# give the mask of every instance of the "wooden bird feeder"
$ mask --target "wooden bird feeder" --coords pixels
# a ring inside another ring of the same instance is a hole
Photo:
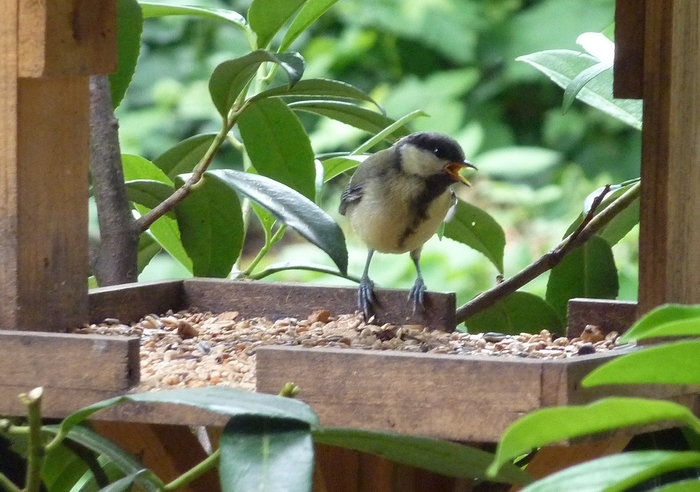
[[[139,381],[138,339],[65,334],[68,329],[111,316],[129,323],[147,314],[192,307],[215,311],[235,309],[245,316],[306,316],[320,306],[337,313],[354,311],[355,289],[194,279],[98,289],[88,294],[88,225],[89,75],[110,73],[116,69],[116,10],[114,0],[8,0],[0,3],[0,338],[0,415],[22,415],[17,394],[44,385],[44,413],[59,418],[86,404],[127,392]],[[496,442],[507,425],[528,412],[547,406],[587,402],[612,390],[580,389],[579,380],[594,367],[615,356],[608,354],[553,361],[320,349],[269,347],[257,351],[258,391],[276,393],[290,379],[302,388],[300,399],[309,402],[325,425],[338,425],[403,432],[470,442]],[[639,304],[611,303],[573,303],[570,314],[570,331],[592,321],[610,329],[630,324],[634,317],[666,302],[700,303],[700,82],[700,4],[695,0],[617,0],[615,87],[617,97],[644,99],[641,208]],[[124,405],[97,416],[96,427],[131,450],[162,461],[154,468],[178,474],[199,458],[186,425],[223,426],[226,418],[186,408]],[[343,480],[326,478],[326,490],[395,490],[389,487],[361,488],[359,474],[387,475],[387,465],[351,452],[329,448],[319,455],[320,462],[331,462]],[[406,312],[404,291],[380,290],[384,320],[454,326],[455,297],[447,294],[430,294],[431,309],[424,318],[411,318]],[[618,451],[624,442],[609,442],[573,452],[556,451],[558,459],[546,458],[541,474],[591,456]],[[692,405],[696,395],[682,389],[656,390],[646,396],[670,398]],[[640,389],[615,388],[615,394],[645,395]],[[211,490],[213,482],[201,483],[197,490]],[[355,483],[357,488],[342,488],[341,483]]]

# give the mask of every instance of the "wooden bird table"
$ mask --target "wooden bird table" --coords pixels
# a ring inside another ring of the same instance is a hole
[[[0,4],[0,314],[0,415],[23,415],[16,394],[44,384],[44,415],[59,418],[88,403],[128,392],[139,380],[139,340],[64,333],[71,328],[112,316],[128,323],[148,314],[193,307],[203,310],[237,310],[244,316],[306,316],[319,306],[337,313],[354,311],[355,289],[247,283],[196,279],[98,289],[88,295],[87,217],[89,133],[89,75],[111,73],[116,67],[116,12],[114,0],[3,0]],[[506,427],[523,414],[545,406],[588,402],[612,390],[579,388],[583,375],[615,355],[596,355],[560,361],[425,355],[347,350],[268,347],[258,350],[257,390],[275,393],[290,379],[302,387],[301,399],[310,403],[324,424],[397,431],[471,442],[496,442]],[[618,0],[616,18],[616,95],[644,99],[639,307],[622,303],[572,304],[569,330],[591,322],[613,330],[630,323],[634,316],[665,302],[700,303],[700,47],[700,4],[695,0]],[[223,426],[223,417],[182,407],[153,408],[146,405],[124,405],[98,415],[98,430],[139,455],[167,481],[204,456],[186,425]],[[317,477],[317,490],[455,490],[456,482],[395,466],[378,458],[333,448],[318,448],[323,474]],[[451,328],[454,323],[454,295],[431,294],[427,319],[412,319],[406,314],[405,292],[380,290],[384,321],[421,323]],[[619,451],[625,439],[567,453],[541,451],[529,468],[546,474],[582,457]],[[693,408],[696,398],[691,390],[615,388],[614,393],[677,398]],[[191,490],[215,490],[215,476],[191,486]]]

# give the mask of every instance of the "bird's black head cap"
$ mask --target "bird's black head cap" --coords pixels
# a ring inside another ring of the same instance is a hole
[[[435,132],[417,132],[406,137],[400,142],[403,144],[411,144],[418,148],[432,153],[440,159],[452,162],[462,162],[466,159],[464,153],[459,143],[449,136]]]

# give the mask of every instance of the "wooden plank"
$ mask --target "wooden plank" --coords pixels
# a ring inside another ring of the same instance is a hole
[[[63,334],[11,331],[0,331],[0,385],[27,386],[27,390],[39,386],[78,390],[125,391],[138,382],[139,372],[139,339],[112,336]]]
[[[643,95],[644,64],[644,30],[645,6],[643,1],[635,0],[616,0],[615,21],[615,50],[614,73],[614,85],[613,89],[614,97],[621,98],[642,99]]]
[[[189,470],[207,457],[192,431],[188,427],[180,425],[153,425],[128,422],[114,422],[92,421],[93,428],[100,434],[132,454],[147,468],[154,472],[163,482],[168,483]],[[183,488],[177,489],[192,492],[209,492],[221,489],[217,469],[212,469]]]
[[[567,307],[567,337],[572,338],[579,337],[587,325],[594,325],[599,327],[603,333],[607,334],[614,331],[620,333],[624,333],[636,320],[637,302],[623,301],[575,298],[569,300]]]
[[[512,360],[473,356],[459,356],[368,351],[345,349],[307,349],[296,347],[260,347],[256,356],[257,391],[276,394],[285,383],[293,382],[301,388],[299,398],[312,406],[323,424],[382,430],[474,442],[496,442],[503,432],[515,419],[541,406],[541,385],[542,361],[523,359]]]
[[[126,324],[138,321],[148,314],[162,315],[169,310],[178,311],[186,307],[183,303],[183,280],[170,280],[170,281],[135,283],[91,289],[88,296],[89,304],[89,322],[98,323],[107,318],[115,318]]]
[[[19,0],[19,72],[21,77],[52,77],[105,74],[116,71],[117,65],[116,8],[117,2],[113,0]]]
[[[62,418],[79,409],[99,401],[122,395],[125,390],[104,390],[74,389],[61,387],[57,388],[44,386],[42,401],[42,417],[47,418]],[[7,416],[26,416],[27,408],[18,400],[18,395],[26,392],[38,386],[33,384],[14,385],[3,380],[0,384],[0,415]]]
[[[185,279],[184,283],[185,295],[185,304],[197,307],[201,310],[217,311],[232,310],[239,311],[242,316],[267,316],[270,320],[288,316],[304,318],[317,309],[329,309],[333,315],[353,313],[357,310],[357,289],[352,287],[317,286],[301,284],[220,280],[210,279]],[[437,329],[452,331],[455,327],[454,315],[456,308],[456,298],[454,293],[447,294],[431,292],[426,293],[426,311],[413,314],[412,307],[407,301],[408,291],[392,289],[375,289],[379,304],[376,317],[377,323],[412,324],[421,324]]]
[[[640,315],[666,302],[700,303],[700,225],[700,195],[697,191],[697,185],[700,181],[700,2],[685,0],[647,0],[645,16],[644,81],[644,121],[642,139],[642,180],[640,232],[639,299]]]

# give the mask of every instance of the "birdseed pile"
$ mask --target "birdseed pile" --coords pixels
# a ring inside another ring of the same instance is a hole
[[[147,391],[155,389],[210,386],[228,386],[251,390],[255,390],[255,356],[257,348],[264,345],[347,348],[377,350],[395,350],[435,354],[509,356],[544,359],[559,359],[613,350],[620,347],[616,331],[605,335],[595,326],[588,326],[581,336],[570,340],[565,337],[553,337],[546,329],[537,334],[506,335],[498,333],[469,334],[457,332],[449,333],[429,329],[419,325],[378,325],[365,323],[361,314],[332,316],[328,310],[318,310],[305,319],[287,318],[271,321],[265,318],[242,318],[235,310],[218,314],[187,311],[169,312],[161,316],[152,314],[131,325],[126,325],[115,319],[105,319],[102,323],[89,325],[75,331],[76,333],[110,335],[140,336],[141,381],[136,391]]]

